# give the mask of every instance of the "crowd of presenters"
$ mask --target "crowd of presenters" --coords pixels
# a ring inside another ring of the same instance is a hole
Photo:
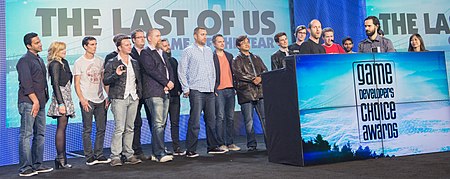
[[[66,156],[66,129],[70,118],[76,117],[75,105],[79,105],[81,111],[83,151],[86,165],[107,164],[115,166],[140,164],[144,159],[161,163],[173,161],[175,156],[198,157],[197,149],[202,113],[206,132],[207,154],[223,154],[227,152],[242,150],[234,141],[234,111],[236,101],[240,105],[245,127],[247,142],[246,147],[248,152],[257,151],[257,142],[253,122],[254,118],[258,120],[265,135],[265,123],[264,102],[261,73],[269,71],[261,57],[252,53],[249,38],[245,35],[237,36],[234,45],[240,50],[236,55],[225,51],[225,40],[222,34],[212,34],[212,43],[214,48],[207,46],[207,29],[203,27],[196,27],[193,34],[194,42],[184,50],[178,60],[172,56],[169,40],[161,37],[161,32],[157,29],[135,29],[129,34],[117,34],[112,38],[116,48],[103,59],[96,55],[97,39],[90,36],[85,37],[80,41],[85,53],[74,62],[72,70],[66,58],[66,43],[59,41],[52,42],[48,48],[47,63],[38,55],[42,50],[42,44],[38,34],[31,32],[26,34],[23,39],[27,51],[19,60],[16,66],[19,79],[18,108],[21,119],[19,142],[19,176],[32,176],[40,173],[51,172],[53,168],[43,164],[44,142],[47,116],[56,119],[55,145],[57,154],[54,160],[54,169],[73,168]],[[385,37],[381,31],[379,18],[370,16],[363,20],[367,37],[358,43],[357,52],[353,51],[354,45],[352,37],[343,37],[342,46],[334,41],[334,30],[330,27],[322,28],[320,20],[314,19],[306,26],[300,24],[295,30],[295,43],[289,44],[286,32],[278,32],[273,39],[280,48],[271,55],[271,70],[286,68],[285,57],[298,54],[319,54],[370,53],[395,52],[392,41]],[[180,146],[179,134],[181,97],[188,98],[190,111],[188,120],[185,147]],[[144,154],[141,144],[141,133],[143,122],[141,115],[141,108],[144,108],[151,133],[151,153]],[[110,156],[105,156],[103,152],[108,110],[112,112],[115,124],[111,139]],[[409,39],[408,51],[414,52],[428,51],[421,36],[414,33]],[[169,119],[170,126],[172,149],[166,148],[164,134]],[[95,121],[95,143],[91,139],[94,119]],[[74,104],[72,97],[73,89],[80,104]],[[46,111],[45,107],[47,102],[51,103]]]

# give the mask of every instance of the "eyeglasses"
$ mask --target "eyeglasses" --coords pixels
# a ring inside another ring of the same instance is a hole
[[[298,32],[298,34],[302,34],[306,35],[308,33],[304,32]]]

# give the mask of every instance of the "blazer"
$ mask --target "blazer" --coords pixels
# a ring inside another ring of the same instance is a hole
[[[130,55],[132,58],[139,61],[138,59],[140,58],[140,54],[138,52],[135,47],[133,47],[131,52]]]
[[[216,76],[215,91],[217,91],[217,87],[219,86],[220,82],[220,65],[218,57],[216,53],[216,51],[214,51],[213,53],[214,67],[215,65]],[[233,78],[233,83],[234,81],[234,74],[232,69],[233,55],[231,53],[224,51],[226,57],[229,63],[231,72],[232,72]]]
[[[169,95],[173,97],[180,96],[180,94],[184,94],[183,93],[180,82],[179,81],[177,69],[178,65],[178,60],[173,57],[169,57],[169,61],[171,65],[174,76],[174,82],[173,80],[174,86],[174,88],[168,92],[171,94]]]
[[[167,54],[163,52],[163,60],[156,50],[151,50],[148,46],[141,51],[141,55],[139,59],[139,62],[141,66],[142,80],[142,85],[143,91],[142,98],[145,99],[152,97],[164,97],[165,94],[164,89],[169,81],[174,82],[174,77],[173,70],[168,59]],[[167,78],[166,67],[169,74],[169,78]]]

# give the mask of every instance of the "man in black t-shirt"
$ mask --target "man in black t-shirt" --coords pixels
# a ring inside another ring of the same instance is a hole
[[[308,24],[308,28],[307,30],[310,34],[310,36],[308,40],[303,43],[302,44],[300,48],[300,54],[315,54],[326,53],[324,47],[319,43],[322,32],[322,27],[320,21],[316,19],[314,19]]]
[[[301,45],[305,40],[307,32],[306,27],[305,25],[300,25],[296,28],[295,32],[296,42],[290,45],[289,46],[288,48],[291,53],[291,55],[299,54],[300,52],[300,47]]]

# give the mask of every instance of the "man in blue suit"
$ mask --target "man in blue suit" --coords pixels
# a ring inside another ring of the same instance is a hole
[[[142,84],[143,88],[143,92],[142,96],[150,111],[151,115],[152,147],[153,154],[157,159],[158,162],[167,162],[173,160],[173,156],[169,155],[165,152],[164,139],[164,131],[166,124],[169,106],[169,100],[170,96],[169,91],[174,87],[173,78],[173,71],[166,55],[161,48],[161,34],[159,30],[155,29],[149,29],[147,36],[148,45],[141,53],[139,60],[141,65],[143,82]]]

